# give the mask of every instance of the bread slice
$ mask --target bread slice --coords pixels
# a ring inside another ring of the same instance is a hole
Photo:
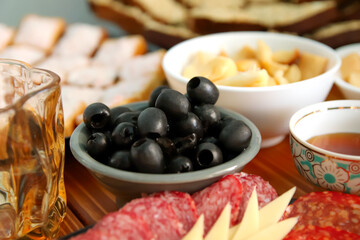
[[[115,85],[105,90],[101,100],[106,104],[110,106],[115,106],[135,101],[139,101],[148,99],[153,89],[165,82],[165,77],[162,69],[161,64],[165,52],[163,49],[143,55],[135,57],[124,64],[119,73],[120,81]]]
[[[146,12],[145,12],[135,5],[127,5],[125,0],[121,1],[109,0],[89,0],[91,7],[97,16],[111,21],[122,27],[126,31],[133,34],[142,34],[149,41],[162,47],[167,48],[186,39],[199,35],[191,30],[187,27],[185,22],[181,24],[165,24],[162,22],[156,20]]]
[[[15,29],[9,26],[0,23],[0,51],[4,49],[6,47],[11,44],[15,35]]]
[[[60,76],[62,85],[67,83],[67,81],[68,73],[72,70],[81,68],[90,65],[91,60],[88,57],[82,56],[65,57],[61,56],[50,56],[42,61],[35,66],[39,68],[47,69],[56,73]]]
[[[102,93],[102,90],[91,88],[80,87],[74,86],[62,86],[61,90],[63,107],[64,112],[65,134],[66,137],[69,137],[72,133],[76,126],[76,121],[77,116],[82,114],[86,107],[86,106],[99,100]]]
[[[246,10],[250,15],[258,19],[259,23],[267,28],[285,32],[291,32],[301,34],[307,33],[312,31],[319,27],[320,27],[337,19],[339,15],[336,6],[336,1],[331,0],[329,1],[319,1],[307,2],[299,4],[287,3],[281,2],[269,4],[252,4],[247,7]]]
[[[33,46],[43,50],[47,53],[50,53],[61,35],[62,35],[65,29],[66,24],[64,19],[56,17],[47,17],[31,14],[22,18],[21,22],[15,36],[14,43],[17,44],[23,44]]]
[[[186,17],[186,9],[183,5],[179,3],[174,0],[131,0],[130,2],[134,5],[138,6],[143,11],[154,19],[165,24],[169,24],[173,25],[184,24]]]
[[[93,87],[99,89],[103,88],[108,87],[114,84],[117,78],[118,73],[115,67],[108,66],[100,64],[95,64],[93,63],[88,66],[71,70],[68,74],[67,83],[74,86]]]
[[[126,31],[132,34],[141,34],[144,30],[144,23],[152,19],[146,14],[144,14],[142,10],[138,8],[133,6],[129,6],[125,4],[121,1],[107,0],[89,0],[90,6],[97,16],[114,22],[120,26]]]
[[[53,55],[62,56],[82,56],[91,57],[96,51],[100,45],[105,39],[107,36],[106,30],[102,27],[97,26],[88,24],[80,23],[75,23],[68,26],[64,34],[59,41],[54,50]]]
[[[178,1],[188,8],[196,8],[200,7],[201,8],[205,7],[208,8],[208,7],[213,8],[238,8],[244,6],[247,2],[249,0],[178,0]]]
[[[198,33],[205,34],[224,31],[264,30],[276,30],[301,34],[312,31],[318,27],[330,22],[337,18],[338,14],[335,1],[318,1],[314,2],[308,2],[299,4],[280,2],[266,4],[252,3],[241,9],[231,8],[195,8],[190,11],[189,26],[192,30]]]
[[[190,10],[189,14],[188,25],[191,30],[197,33],[202,34],[207,34],[220,32],[233,31],[261,31],[265,30],[265,27],[261,25],[256,17],[249,14],[243,9],[216,8],[195,8]]]
[[[94,57],[94,62],[108,66],[116,67],[121,67],[126,61],[135,56],[144,54],[147,50],[147,45],[146,41],[143,36],[139,35],[130,35],[132,36],[127,36],[114,39],[106,39],[102,44],[96,53]]]
[[[360,19],[358,20],[353,20],[333,23],[323,27],[319,29],[312,34],[307,36],[309,37],[326,44],[331,47],[336,48],[341,46],[360,42]]]
[[[44,51],[38,48],[30,46],[31,45],[10,45],[0,52],[0,58],[5,58],[17,60],[25,62],[31,65],[34,65],[39,62],[43,59],[45,58],[46,54]]]

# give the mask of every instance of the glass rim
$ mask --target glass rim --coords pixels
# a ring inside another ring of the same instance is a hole
[[[0,58],[0,65],[2,64],[17,65],[21,67],[22,69],[26,69],[28,71],[37,70],[41,73],[43,73],[49,75],[51,79],[48,83],[31,92],[25,94],[15,101],[8,105],[4,107],[0,108],[0,114],[8,111],[15,108],[19,103],[23,104],[27,100],[41,92],[45,91],[54,87],[59,86],[60,88],[60,76],[55,73],[49,70],[35,67],[25,62],[18,60],[2,58]]]

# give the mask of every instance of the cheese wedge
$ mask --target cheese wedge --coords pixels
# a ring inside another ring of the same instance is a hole
[[[292,218],[290,218],[277,223],[270,226],[262,230],[258,233],[246,239],[249,240],[265,240],[263,239],[270,240],[279,240],[284,238],[291,230],[295,225],[299,219],[296,217]]]
[[[205,240],[213,240],[228,239],[230,222],[231,212],[231,207],[229,203],[224,207],[224,208],[217,220],[214,224],[213,226],[208,233],[205,238]]]
[[[279,221],[290,202],[296,190],[296,187],[294,187],[289,190],[283,194],[260,209],[259,213],[260,217],[260,221],[259,228],[263,229],[269,226],[278,222]]]
[[[191,229],[182,239],[183,240],[203,240],[204,230],[204,215],[202,214],[197,220],[193,227]]]
[[[246,239],[250,236],[254,234],[259,231],[259,214],[258,199],[256,190],[256,186],[252,193],[250,198],[246,209],[243,218],[246,221],[241,221],[241,223],[234,227],[235,231],[232,231],[233,235],[228,239],[232,239],[241,240]]]
[[[269,240],[281,240],[288,234],[297,222],[298,218],[290,218],[279,222],[279,221],[295,192],[296,188],[294,187],[289,190],[259,210],[257,193],[255,188],[253,191],[244,214],[243,220],[237,225],[229,229],[231,213],[231,208],[228,203],[225,207],[215,223],[206,236],[204,240],[260,240],[264,239]],[[187,235],[182,240],[201,240],[204,232],[204,226],[203,219],[199,219]]]

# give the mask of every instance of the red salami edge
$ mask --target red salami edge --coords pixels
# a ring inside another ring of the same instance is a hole
[[[94,227],[90,229],[86,232],[71,239],[72,240],[88,240],[111,239],[136,240],[153,240],[154,238],[148,224],[141,217],[136,215],[132,213],[122,213],[118,211],[108,214],[97,223]]]
[[[181,223],[175,213],[171,205],[161,198],[157,197],[150,197],[135,199],[125,205],[119,212],[130,212],[141,216],[149,225],[151,231],[154,236],[156,240],[176,240],[181,239],[182,236],[186,234]]]
[[[195,223],[198,218],[198,215],[195,203],[193,199],[190,194],[182,192],[174,191],[167,191],[163,192],[155,193],[149,196],[155,197],[159,197],[163,199],[171,205],[175,213],[179,220],[183,225],[185,232],[188,232],[192,227]]]
[[[348,232],[344,230],[338,229],[332,227],[326,226],[328,227],[322,227],[310,225],[309,225],[299,229],[294,229],[282,240],[329,240],[327,239],[336,240],[360,240],[360,236],[354,233]]]
[[[242,186],[238,179],[232,175],[228,175],[206,188],[193,194],[192,196],[195,202],[197,210],[199,215],[204,214],[205,220],[205,233],[207,233],[215,222],[220,214],[227,203],[231,203],[231,224],[234,225],[238,217],[239,210],[242,196]]]
[[[243,172],[233,174],[240,182],[242,186],[243,190],[243,194],[241,203],[240,208],[239,216],[237,220],[237,223],[241,221],[242,219],[250,197],[255,186],[256,186],[257,194],[258,198],[259,208],[261,208],[278,197],[276,190],[272,187],[270,183],[261,177],[257,175],[244,173]]]
[[[304,228],[308,225],[311,225],[323,227],[328,226],[340,229],[360,235],[360,197],[355,195],[338,192],[328,191],[322,192],[313,192],[300,197],[292,204],[288,208],[284,215],[284,218],[289,218],[295,216],[299,217],[298,223],[294,227],[295,230]]]

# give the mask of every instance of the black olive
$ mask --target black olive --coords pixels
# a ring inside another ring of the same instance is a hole
[[[187,117],[185,119],[181,119],[177,121],[173,121],[171,124],[171,131],[177,136],[183,137],[188,135],[194,133],[197,135],[197,139],[201,139],[203,136],[204,132],[203,128],[202,123],[196,114],[189,112]]]
[[[127,122],[122,122],[116,126],[112,132],[111,137],[112,142],[113,146],[114,146],[121,149],[128,147],[130,147],[135,141],[137,137],[137,128],[133,123]]]
[[[90,105],[85,108],[83,115],[83,119],[85,124],[88,129],[102,129],[106,127],[111,120],[111,117],[110,110],[105,104],[97,102],[97,103],[90,104]]]
[[[229,125],[230,122],[235,121],[237,120],[233,118],[228,116],[222,116],[221,119],[217,123],[213,124],[211,128],[209,129],[208,130],[208,134],[215,137],[218,137],[220,133],[225,126]]]
[[[118,116],[123,113],[126,112],[131,112],[131,109],[127,108],[129,107],[122,106],[118,106],[120,107],[116,107],[111,109],[110,108],[111,120],[112,127],[115,127],[116,126],[115,122]]]
[[[124,170],[128,171],[132,169],[132,164],[130,158],[130,152],[128,151],[115,151],[110,157],[108,162],[108,166],[118,169]]]
[[[187,84],[187,93],[192,103],[197,105],[204,104],[215,104],[217,101],[219,97],[219,91],[215,84],[208,79],[207,78],[198,76],[199,77],[193,77]]]
[[[196,156],[196,160],[198,165],[202,168],[206,168],[218,165],[222,163],[223,161],[223,157],[221,149],[217,146],[215,144],[206,142],[207,143],[203,143],[199,144],[197,149]]]
[[[195,132],[184,137],[178,137],[173,139],[173,141],[177,150],[178,153],[181,154],[185,152],[190,150],[195,149],[196,146],[198,142],[197,134],[196,136]]]
[[[154,139],[158,137],[162,137],[166,135],[168,131],[169,128],[166,116],[164,112],[160,109],[153,107],[149,107],[147,108],[141,112],[138,118],[138,127],[140,136],[145,137],[153,138]]]
[[[160,109],[163,110],[167,117],[173,119],[182,119],[186,118],[188,113],[190,109],[190,104],[188,100],[184,95],[177,91],[170,89],[165,89],[163,90],[162,90],[155,103],[155,107]]]
[[[160,137],[155,139],[155,141],[158,143],[162,150],[165,158],[170,158],[176,155],[177,154],[177,150],[174,143],[170,138],[166,137]]]
[[[100,132],[96,132],[91,134],[87,141],[86,148],[90,156],[91,156],[95,159],[101,162],[104,162],[104,159],[108,156],[110,149],[110,140],[106,134]]]
[[[169,89],[169,87],[165,85],[160,85],[162,86],[159,86],[152,91],[150,96],[149,99],[149,107],[155,107],[155,103],[157,98],[161,92],[165,89]]]
[[[212,136],[206,136],[208,137],[204,137],[201,141],[200,143],[206,143],[204,142],[212,143],[218,146],[222,145],[221,144],[218,138],[216,138]]]
[[[131,159],[133,164],[137,171],[144,173],[163,173],[165,170],[165,164],[163,155],[162,151],[160,147],[154,140],[146,138],[142,138],[134,143],[131,147],[130,152]]]
[[[193,108],[193,112],[198,116],[201,121],[203,126],[206,130],[213,126],[219,122],[221,117],[220,114],[219,110],[213,105],[211,104],[203,104],[205,105],[200,105],[196,106]]]
[[[238,120],[233,120],[235,121],[229,121],[227,125],[223,127],[219,135],[219,139],[223,146],[228,150],[236,152],[241,152],[241,151],[249,146],[252,135],[251,129],[242,121]]]
[[[115,126],[119,124],[120,123],[125,122],[129,122],[135,124],[137,124],[138,117],[141,112],[142,111],[132,111],[128,112],[125,112],[119,115],[118,116],[115,120],[113,126]]]
[[[167,167],[167,172],[170,173],[177,173],[188,172],[193,171],[193,165],[190,159],[184,156],[179,155],[172,158],[168,161],[166,165]]]

